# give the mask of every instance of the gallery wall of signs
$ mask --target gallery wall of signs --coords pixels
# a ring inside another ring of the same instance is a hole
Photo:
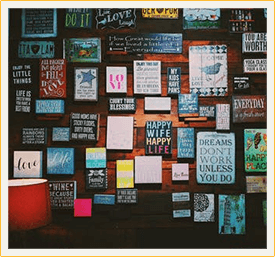
[[[9,115],[9,157],[10,163],[9,178],[48,178],[53,211],[68,210],[68,214],[75,218],[96,216],[96,205],[116,206],[125,205],[143,208],[144,199],[158,193],[169,194],[172,208],[168,209],[173,223],[180,220],[189,224],[210,222],[218,234],[245,234],[251,225],[249,204],[256,198],[255,204],[260,214],[255,223],[266,224],[267,143],[266,115],[267,111],[266,81],[267,63],[267,36],[265,24],[266,18],[264,9],[202,9],[198,8],[96,9],[79,8],[75,9],[28,9],[16,10],[11,13],[11,19],[17,15],[20,25],[18,29],[10,27],[9,78]],[[81,212],[81,206],[91,211]]]

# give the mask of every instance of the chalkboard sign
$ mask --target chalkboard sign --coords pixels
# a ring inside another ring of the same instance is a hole
[[[136,54],[144,53],[161,54],[170,54],[168,53],[181,54],[182,52],[182,34],[160,33],[149,33],[147,34],[116,34],[108,35],[106,39],[107,39],[107,50],[110,53],[119,51]]]
[[[266,73],[267,71],[267,59],[244,59],[244,63],[243,65],[244,71],[242,72],[247,73]]]
[[[94,197],[94,202],[92,203],[97,204],[110,205],[114,205],[115,203],[115,195],[103,194],[95,194]]]
[[[179,94],[178,97],[178,113],[180,117],[192,117],[199,116],[198,101],[198,95],[196,94]]]
[[[40,98],[66,98],[66,60],[64,59],[41,59],[40,62],[40,85],[39,83],[40,91]]]
[[[178,19],[179,8],[142,8],[142,17],[145,18],[163,19]]]
[[[86,188],[87,190],[92,189],[107,189],[108,185],[107,173],[107,169],[106,168],[103,168],[99,169],[86,169]]]
[[[77,186],[76,181],[72,180],[68,181],[49,181],[49,186],[51,205],[52,209],[73,209],[74,207],[74,199],[76,199],[76,188]]]
[[[109,112],[135,112],[136,110],[136,99],[134,98],[109,98],[108,103],[108,108]]]
[[[232,96],[232,107],[233,123],[257,122],[266,122],[266,107],[267,109],[266,96],[264,95],[246,95],[248,96],[242,95],[244,96]]]
[[[106,70],[106,93],[127,93],[127,67],[108,67],[107,65]]]
[[[216,114],[216,106],[212,105],[210,106],[199,106],[199,115],[200,117],[204,117],[215,118]]]
[[[99,114],[85,113],[71,113],[70,118],[70,125],[71,139],[74,140],[86,140],[97,141],[99,136],[99,122],[100,116]]]
[[[234,93],[248,93],[250,92],[250,88],[251,78],[248,76],[240,75],[238,76],[234,76],[233,79],[233,87]]]
[[[90,68],[83,67],[79,68],[75,68],[75,81],[74,96],[74,100],[77,101],[97,101],[98,99],[98,68]]]
[[[25,38],[37,38],[56,37],[57,35],[57,10],[55,9],[48,9],[44,8],[38,9],[40,8],[33,9],[30,8],[26,9],[22,9],[22,37]]]
[[[137,195],[138,190],[136,189],[117,189],[116,192],[116,200],[117,204],[136,204],[138,201],[138,193]]]
[[[155,154],[160,155],[164,154],[165,155],[172,154],[172,121],[147,121],[146,124],[146,154]]]
[[[202,132],[201,132],[197,132],[197,164],[196,171],[197,182],[203,184],[235,184],[235,134],[233,133]]]
[[[30,90],[20,89],[16,89],[15,92],[15,112],[17,112],[30,113],[31,111],[32,93],[32,91]]]
[[[11,76],[12,80],[11,84],[15,85],[13,86],[24,85],[29,85],[33,83],[33,65],[27,64],[15,64],[17,65],[12,65],[11,70]]]
[[[99,29],[111,29],[130,28],[134,28],[136,25],[136,10],[133,8],[120,8],[112,9],[108,8],[100,9],[101,8],[97,9],[96,22],[96,28]]]
[[[56,100],[48,99],[46,100],[36,100],[35,113],[38,114],[64,114],[64,100]]]
[[[216,104],[216,130],[230,130],[230,104]]]
[[[22,144],[46,144],[47,142],[47,128],[22,128]]]
[[[243,33],[242,36],[242,52],[245,53],[254,53],[267,52],[267,34],[265,33]]]
[[[63,142],[67,141],[67,143],[70,139],[70,128],[68,127],[53,127],[52,130],[52,141],[58,141]]]
[[[91,28],[92,24],[92,9],[84,8],[68,8],[67,10],[66,8],[65,23],[65,27],[68,28],[77,28],[75,29],[84,28]]]
[[[168,67],[167,70],[167,94],[170,95],[176,95],[181,93],[181,68],[179,67]]]
[[[194,150],[195,139],[194,138],[194,128],[177,128],[177,157],[180,158],[194,158],[195,155]]]
[[[21,41],[19,42],[18,51],[18,57],[21,58],[54,58],[55,50],[55,46],[53,41]]]

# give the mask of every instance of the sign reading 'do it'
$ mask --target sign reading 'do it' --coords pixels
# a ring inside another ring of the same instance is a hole
[[[235,183],[235,134],[231,133],[227,134],[228,133],[204,132],[197,132],[197,166],[196,168],[197,172],[196,176],[197,178],[197,182],[203,184],[231,184]]]

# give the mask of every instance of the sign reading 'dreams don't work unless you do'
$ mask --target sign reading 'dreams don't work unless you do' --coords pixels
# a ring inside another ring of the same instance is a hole
[[[128,97],[126,98],[109,98],[108,103],[108,108],[109,112],[135,112],[136,110],[136,100],[137,99]]]
[[[86,8],[69,8],[67,9],[66,10],[65,23],[65,27],[68,28],[91,28],[92,24],[92,9]]]
[[[152,53],[153,54],[170,54],[168,53],[181,54],[182,52],[182,34],[160,33],[150,33],[146,34],[113,34],[107,36],[107,50],[110,53],[114,52],[119,51],[136,54]]]
[[[46,144],[47,142],[47,128],[22,128],[22,144]]]
[[[32,92],[31,90],[20,89],[16,89],[15,92],[15,112],[22,112],[29,113],[31,110]]]
[[[262,52],[266,52],[267,50],[267,34],[265,33],[243,33],[242,36],[242,52],[245,53]]]
[[[109,29],[130,28],[134,28],[136,25],[136,10],[133,8],[116,8],[112,9],[108,8],[101,9],[99,8],[95,11],[97,11],[96,20],[96,28],[99,29],[105,29],[109,28]]]
[[[194,128],[177,128],[177,157],[180,158],[194,158],[195,156],[194,144],[195,144],[194,132]]]
[[[243,96],[232,96],[232,107],[233,123],[255,122],[266,122],[266,115],[267,109],[266,96],[264,95],[245,95],[247,96],[241,95]]]
[[[138,200],[138,194],[137,196],[138,190],[136,189],[117,189],[116,192],[116,198],[117,204],[136,204]]]
[[[89,68],[84,67],[80,68],[75,68],[74,73],[75,71],[75,81],[74,96],[74,100],[77,101],[97,101],[98,99],[98,68],[93,68],[95,67]]]
[[[55,46],[53,41],[21,41],[19,42],[18,51],[18,57],[21,58],[54,58],[55,50]]]
[[[153,94],[160,95],[161,93],[161,62],[159,61],[134,61],[134,94]]]
[[[64,100],[58,99],[59,100],[48,99],[46,100],[36,100],[35,111],[36,114],[64,114]]]
[[[109,93],[127,93],[127,67],[113,67],[107,66],[106,69],[106,92]]]
[[[11,66],[11,76],[12,80],[11,84],[16,85],[14,86],[23,85],[29,85],[33,83],[33,65],[27,64],[17,64]]]
[[[235,134],[233,133],[202,132],[197,132],[197,163],[196,172],[197,182],[203,184],[231,184],[235,183]]]
[[[52,130],[52,141],[60,141],[62,142],[67,141],[67,143],[70,139],[70,128],[68,127],[53,127]]]
[[[179,67],[168,67],[167,70],[167,93],[168,95],[179,94],[181,93],[181,68]]]
[[[267,71],[267,59],[244,59],[243,67],[244,71],[242,72],[247,73],[266,73]]]
[[[29,8],[27,9],[22,9],[22,37],[29,38],[37,38],[56,37],[57,35],[57,9],[37,8],[33,9]]]
[[[99,136],[99,122],[100,116],[99,114],[87,113],[71,113],[70,118],[70,125],[71,139],[74,140],[88,140],[97,141]]]

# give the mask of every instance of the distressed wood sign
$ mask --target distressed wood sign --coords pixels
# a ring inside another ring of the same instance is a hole
[[[134,61],[134,94],[153,94],[160,95],[161,93],[161,62],[159,61]]]
[[[246,183],[247,193],[267,193],[267,176],[246,176]]]
[[[115,205],[115,195],[103,194],[95,194],[94,197],[94,202],[93,202],[94,204],[111,205]]]
[[[71,38],[69,39],[64,39],[63,42],[63,58],[68,60],[66,61],[70,62],[83,62],[100,63],[101,61],[101,39],[99,38]]]
[[[107,65],[106,70],[106,93],[127,93],[127,67],[108,67]]]
[[[216,116],[216,106],[212,105],[208,106],[204,106],[203,104],[203,106],[199,106],[199,116],[202,117],[215,118]]]
[[[190,93],[194,93],[200,96],[223,96],[227,95],[228,91],[227,80],[227,45],[205,45],[203,46],[189,46],[189,75]]]
[[[137,204],[138,200],[138,190],[136,189],[117,189],[116,192],[116,200],[117,204]]]
[[[49,147],[51,148],[47,148],[47,174],[54,174],[69,175],[73,175],[75,171],[74,170],[74,148],[55,148]]]
[[[267,34],[265,33],[243,33],[242,36],[242,52],[245,53],[261,53],[267,52]]]
[[[71,140],[86,140],[97,141],[99,136],[99,124],[100,116],[99,114],[87,113],[71,113],[70,118],[70,126]]]
[[[65,23],[65,27],[68,28],[77,28],[75,29],[84,28],[91,28],[92,24],[92,9],[86,8],[68,8],[67,10],[66,8]]]
[[[267,115],[266,112],[267,104],[265,95],[244,95],[240,96],[232,96],[232,107],[233,123],[255,122],[266,122]]]
[[[43,152],[41,151],[14,151],[14,172],[13,174],[14,178],[41,178],[42,176],[42,170],[43,166],[42,164],[43,156]]]
[[[37,38],[56,37],[57,35],[57,10],[55,9],[39,8],[31,9],[33,8],[30,8],[26,9],[22,9],[22,37],[25,38]]]
[[[107,189],[108,185],[108,173],[106,168],[100,168],[102,169],[97,168],[99,169],[86,169],[86,174],[85,172],[86,178],[86,188],[87,190],[92,189],[97,189],[95,190],[103,189]]]
[[[142,8],[142,17],[145,18],[163,19],[178,19],[179,9],[177,8]]]
[[[111,29],[130,28],[135,28],[136,26],[136,10],[133,8],[121,8],[111,9],[109,8],[101,9],[100,8],[95,11],[97,11],[96,20],[96,28],[99,29]]]
[[[220,16],[221,16],[220,12],[220,8],[183,8],[183,29],[216,29],[220,27]]]
[[[47,128],[22,128],[22,144],[46,144],[47,142]]]
[[[199,116],[198,101],[198,95],[196,94],[179,94],[178,97],[178,111],[179,117],[195,117]]]
[[[116,188],[133,188],[134,186],[134,164],[133,160],[117,160],[116,163]]]
[[[106,148],[104,147],[99,147],[95,148],[86,148],[86,168],[106,168],[107,163],[106,154]]]
[[[40,98],[66,98],[66,60],[64,59],[41,59],[40,62],[40,82],[39,86],[40,90]]]
[[[70,140],[70,128],[68,127],[53,127],[52,130],[52,141],[67,142]]]
[[[244,73],[267,73],[267,59],[244,59],[243,66],[244,69]]]
[[[172,181],[185,181],[189,180],[189,164],[187,163],[173,163],[172,166]]]
[[[59,99],[57,100],[52,99],[48,99],[46,100],[36,100],[35,111],[36,114],[64,114],[65,109],[64,106],[64,100]]]
[[[50,194],[51,208],[54,209],[73,209],[74,207],[74,201],[76,198],[77,185],[75,180],[71,180],[67,181],[49,181],[49,188]]]
[[[170,112],[171,110],[171,97],[145,97],[144,100],[144,110],[147,111],[157,111]]]
[[[146,154],[168,155],[173,153],[172,152],[172,121],[147,121],[146,124]]]
[[[14,86],[23,85],[29,85],[33,83],[33,65],[29,64],[16,64],[11,66],[11,79],[12,83]]]
[[[207,194],[199,193],[195,193],[194,196],[194,222],[215,222],[214,194]]]
[[[230,104],[216,104],[216,130],[230,130]]]
[[[170,95],[176,95],[181,93],[181,68],[179,67],[168,67],[167,70],[167,94]]]
[[[15,112],[30,113],[31,111],[32,93],[32,91],[31,90],[21,89],[16,89],[15,92]]]
[[[77,66],[74,70],[75,76],[74,101],[98,101],[98,68],[85,68],[87,67],[77,68]]]
[[[54,58],[55,52],[55,46],[53,41],[21,41],[19,42],[18,51],[18,57],[21,58]]]
[[[195,148],[194,146],[195,142],[194,133],[195,135],[194,128],[177,128],[177,157],[180,158],[194,158],[195,154]]]
[[[234,76],[233,79],[233,87],[234,93],[249,93],[250,91],[250,86],[251,80],[249,76],[241,75],[239,76]]]
[[[109,112],[135,112],[136,110],[136,100],[137,99],[128,97],[129,98],[109,98],[108,103],[108,108]]]
[[[111,54],[117,52],[123,52],[135,54],[143,54],[147,53],[158,54],[170,54],[168,53],[181,54],[182,52],[182,34],[162,33],[149,33],[147,34],[116,34],[108,35],[106,39],[107,41],[107,50]]]
[[[248,172],[266,172],[267,170],[267,133],[266,129],[245,129],[244,132],[244,155],[245,161],[244,159],[245,171]]]
[[[235,184],[235,134],[231,133],[203,132],[197,132],[197,163],[196,172],[197,182],[203,184]]]

